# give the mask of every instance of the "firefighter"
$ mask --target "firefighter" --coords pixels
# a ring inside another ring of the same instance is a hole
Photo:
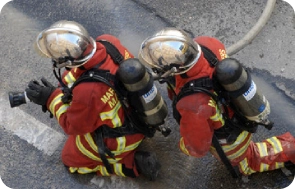
[[[116,37],[106,34],[99,36],[94,40],[82,25],[74,21],[61,20],[53,24],[38,35],[35,45],[37,50],[43,55],[52,59],[54,70],[66,68],[63,73],[58,75],[56,71],[54,72],[59,82],[59,86],[54,86],[43,77],[40,82],[34,80],[30,81],[26,90],[27,97],[33,102],[42,106],[42,110],[48,110],[57,120],[59,124],[68,136],[67,140],[62,151],[62,161],[71,173],[76,173],[85,174],[94,172],[98,175],[105,176],[115,175],[134,178],[142,174],[154,181],[160,169],[160,165],[154,153],[138,150],[139,146],[145,138],[145,134],[131,127],[126,117],[126,113],[123,109],[122,104],[113,88],[102,82],[82,82],[75,86],[71,93],[68,92],[75,83],[86,71],[91,69],[102,70],[114,76],[119,66],[110,55],[102,41],[106,41],[114,46],[122,56],[124,60],[134,57],[120,42]]]
[[[222,109],[211,96],[203,92],[195,92],[182,98],[176,103],[175,108],[174,116],[180,124],[180,136],[179,147],[181,151],[187,155],[199,158],[205,156],[207,152],[211,152],[219,161],[223,159],[213,143],[214,136],[217,137],[218,144],[221,148],[223,153],[231,166],[237,168],[238,175],[249,175],[256,172],[260,172],[272,170],[284,167],[288,163],[295,164],[295,138],[288,132],[278,136],[274,136],[263,141],[256,143],[252,141],[252,132],[245,129],[236,129],[235,132],[218,132],[221,131],[231,131],[222,113]],[[212,80],[215,72],[215,66],[221,61],[227,58],[225,47],[218,39],[207,36],[202,36],[193,38],[182,30],[174,28],[165,28],[143,41],[139,51],[139,58],[143,63],[152,68],[156,74],[165,76],[162,80],[172,80],[176,83],[171,82],[168,86],[168,94],[170,99],[177,98],[184,86],[194,80],[206,77]],[[215,55],[216,60],[210,61],[205,56],[205,51]],[[233,116],[233,110],[229,109],[229,116]],[[229,139],[230,134],[235,134],[235,137]],[[197,83],[191,83],[191,87]],[[216,92],[211,89],[210,92]]]

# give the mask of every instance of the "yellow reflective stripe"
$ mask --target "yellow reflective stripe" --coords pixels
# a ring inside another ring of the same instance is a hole
[[[249,167],[248,162],[246,157],[244,160],[243,160],[239,163],[241,170],[245,175],[249,175],[256,172],[256,171],[253,170]]]
[[[58,95],[51,101],[51,102],[49,106],[49,109],[52,114],[55,114],[55,107],[58,103],[62,103],[61,98],[63,95],[63,93],[62,93]]]
[[[122,170],[122,164],[114,164],[113,168],[114,166],[114,171],[116,174],[116,175],[125,177],[125,175]]]
[[[71,173],[78,172],[80,174],[86,174],[99,171],[102,172],[100,171],[103,167],[104,169],[104,166],[100,165],[96,166],[95,168],[91,169],[87,167],[78,167],[80,168],[74,167],[70,167],[69,169]]]
[[[283,149],[281,143],[277,138],[278,137],[272,137],[268,139],[267,138],[267,142],[269,142],[273,147],[275,155],[276,154],[283,151]]]
[[[57,120],[59,121],[60,116],[64,113],[66,112],[69,107],[69,104],[65,104],[63,105],[57,110],[56,115]]]
[[[110,176],[107,170],[104,166],[101,166],[100,172],[102,176]]]
[[[110,164],[114,164],[121,160],[123,158],[114,158],[116,159],[111,158],[107,158]]]
[[[117,155],[122,153],[123,152],[127,151],[125,147],[126,143],[126,139],[123,135],[123,137],[118,137],[116,138],[117,142],[117,150],[115,151],[110,151],[115,155]],[[97,152],[98,150],[98,148],[93,139],[90,133],[88,133],[84,135],[85,138],[89,145],[93,150]],[[117,160],[119,160],[122,158],[117,158]]]
[[[101,159],[96,156],[86,149],[81,142],[81,139],[79,134],[77,137],[76,135],[76,144],[81,153],[88,157],[89,158],[96,161],[102,162]]]
[[[66,83],[71,85],[72,84],[76,81],[76,79],[72,74],[70,71],[64,78],[66,82]]]
[[[77,171],[79,169],[75,167],[69,167],[70,174],[71,173],[73,173]]]
[[[280,168],[285,167],[285,166],[284,162],[276,162],[275,165],[275,169],[279,169]]]
[[[97,170],[88,168],[86,167],[80,167],[82,168],[78,168],[77,172],[80,174],[86,174],[94,172],[98,171]]]
[[[126,144],[126,140],[125,136],[121,136],[123,137],[118,137],[116,138],[117,144],[117,148],[115,152],[113,153],[118,154],[119,154],[123,152],[125,148]]]
[[[260,142],[255,144],[257,145],[257,146],[259,150],[260,157],[263,157],[268,156],[267,146],[265,142]]]
[[[142,141],[142,140],[139,141],[130,145],[125,148],[124,152],[131,151],[137,148]]]
[[[235,142],[232,144],[222,146],[223,150],[226,152],[228,152],[234,149],[239,145],[246,139],[249,134],[249,132],[245,131],[243,131],[237,138]],[[249,141],[251,138],[253,137],[249,137]]]
[[[103,121],[108,119],[112,120],[112,125],[113,123],[114,128],[121,126],[122,124],[118,114],[118,112],[121,107],[121,103],[119,102],[118,102],[115,107],[115,108],[107,112],[104,112],[100,113],[100,116],[102,120]]]
[[[208,105],[214,108],[215,108],[216,114],[210,117],[211,120],[216,121],[221,121],[223,126],[224,124],[224,120],[220,110],[219,110],[218,106],[217,106],[215,101],[211,99],[211,101],[210,99]]]
[[[260,172],[268,171],[269,169],[269,165],[267,164],[261,163],[260,166]]]
[[[102,160],[97,156],[96,156],[85,148],[81,142],[80,137],[79,135],[79,142],[77,145],[79,150],[85,155],[90,158],[94,160],[102,162]],[[98,152],[98,148],[90,134],[91,133],[88,133],[84,135],[85,139],[91,148],[96,152]],[[108,160],[110,164],[113,164],[121,160],[123,158],[118,158],[112,159],[114,158],[107,157]],[[121,154],[119,153],[116,154],[116,151],[112,151],[112,153],[114,153],[116,155]],[[76,138],[76,142],[77,140],[78,135]],[[80,142],[80,146],[78,146],[78,145]]]
[[[214,104],[216,104],[214,100],[211,99],[211,101],[210,99],[208,105],[212,107],[216,107],[216,105]]]
[[[250,137],[249,139],[245,145],[236,152],[228,156],[226,156],[230,159],[234,159],[240,156],[245,153],[251,141]]]
[[[84,135],[85,138],[87,142],[92,149],[93,150],[96,152],[98,152],[98,148],[93,139],[90,133],[88,133]]]
[[[93,172],[92,169],[85,167],[78,167],[80,168],[74,167],[70,167],[69,169],[71,173],[73,173],[77,172],[81,174],[86,174],[92,172]]]
[[[187,155],[190,155],[188,151],[185,146],[183,137],[181,137],[180,142],[180,148],[183,152],[184,153]]]

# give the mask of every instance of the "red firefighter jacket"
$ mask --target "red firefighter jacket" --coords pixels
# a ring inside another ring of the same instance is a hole
[[[74,151],[77,157],[69,157],[63,155],[63,161],[66,165],[74,167],[85,166],[86,159],[90,159],[93,163],[90,163],[88,167],[95,167],[92,165],[102,164],[101,160],[97,152],[97,147],[92,137],[95,130],[103,125],[106,125],[112,128],[121,127],[124,122],[124,112],[114,90],[107,85],[101,82],[83,82],[76,86],[72,91],[73,95],[72,101],[68,104],[63,104],[61,100],[63,94],[60,88],[56,89],[50,97],[47,103],[47,106],[50,111],[56,118],[66,134],[70,135],[73,144],[67,142],[64,150],[69,150]],[[133,158],[131,155],[129,160],[123,159],[138,146],[144,137],[142,134],[134,134],[116,138],[108,138],[104,139],[105,144],[115,155],[115,160],[109,158],[109,163],[126,163],[126,167],[133,168]],[[100,67],[100,69],[108,70],[114,75],[118,67],[107,53],[105,47],[97,41],[97,50],[93,57],[85,64],[83,66],[86,70],[78,68],[73,68],[63,74],[63,82],[69,86],[73,84],[81,74],[90,69],[105,59],[105,61]],[[132,58],[134,57],[126,48],[121,45],[118,39],[110,35],[102,35],[95,40],[107,40],[116,46],[125,59]]]
[[[215,103],[209,95],[201,93],[195,93],[197,94],[190,95],[183,98],[178,102],[176,107],[179,112],[181,116],[180,125],[180,132],[181,136],[180,143],[180,149],[185,153],[192,156],[199,157],[204,156],[209,150],[211,145],[213,133],[214,129],[220,128],[224,123],[224,122]],[[202,53],[197,63],[186,74],[188,78],[183,78],[179,75],[176,76],[176,80],[175,91],[177,95],[179,93],[182,86],[189,81],[206,76],[210,76],[212,79],[214,68],[210,67],[202,52]],[[203,36],[194,39],[197,43],[204,46],[208,48],[216,55],[219,60],[226,58],[226,53],[224,45],[221,42],[214,38]]]

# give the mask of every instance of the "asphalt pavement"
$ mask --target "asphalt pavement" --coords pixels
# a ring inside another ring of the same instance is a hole
[[[185,0],[181,1],[173,0],[114,0],[102,1],[90,0],[86,1],[78,0],[53,1],[49,0],[15,0],[6,4],[1,12],[0,19],[0,49],[1,55],[0,88],[0,177],[6,185],[12,188],[108,188],[198,188],[206,189],[217,188],[263,188],[267,189],[282,188],[289,186],[294,177],[288,177],[280,170],[255,174],[247,180],[233,179],[222,164],[209,155],[199,159],[186,156],[180,152],[177,146],[179,135],[179,128],[171,116],[171,109],[166,125],[171,127],[173,132],[170,136],[164,137],[158,133],[154,138],[146,140],[141,148],[154,150],[162,163],[162,167],[158,181],[151,182],[142,177],[135,179],[113,177],[109,178],[101,178],[94,175],[71,175],[67,173],[60,160],[60,153],[66,138],[62,130],[54,119],[50,119],[48,114],[42,113],[40,107],[31,103],[13,109],[9,107],[7,92],[12,91],[23,91],[30,79],[39,79],[43,76],[56,83],[55,79],[52,73],[50,60],[38,56],[33,49],[33,43],[38,33],[55,21],[65,19],[78,21],[83,24],[94,37],[103,33],[109,33],[118,37],[126,47],[130,49],[133,54],[137,55],[141,41],[156,31],[166,27],[180,27],[195,36],[206,35],[216,37],[228,47],[243,37],[256,22],[260,16],[266,4],[267,0],[246,0],[242,1],[230,0]],[[294,125],[295,121],[293,114],[295,108],[294,101],[295,55],[294,51],[295,21],[293,8],[285,2],[278,0],[268,23],[251,43],[233,56],[241,61],[250,70],[255,80],[270,102],[272,110],[271,117],[276,124],[273,130],[268,132],[261,127],[255,139],[259,140],[288,131],[295,135]],[[169,103],[164,86],[158,86],[165,100]]]

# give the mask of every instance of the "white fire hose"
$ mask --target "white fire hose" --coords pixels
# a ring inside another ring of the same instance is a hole
[[[276,2],[276,0],[268,0],[265,8],[262,14],[257,22],[245,36],[240,40],[234,44],[227,48],[227,54],[230,56],[236,53],[242,49],[252,41],[258,34],[266,24],[270,17],[274,9]]]

